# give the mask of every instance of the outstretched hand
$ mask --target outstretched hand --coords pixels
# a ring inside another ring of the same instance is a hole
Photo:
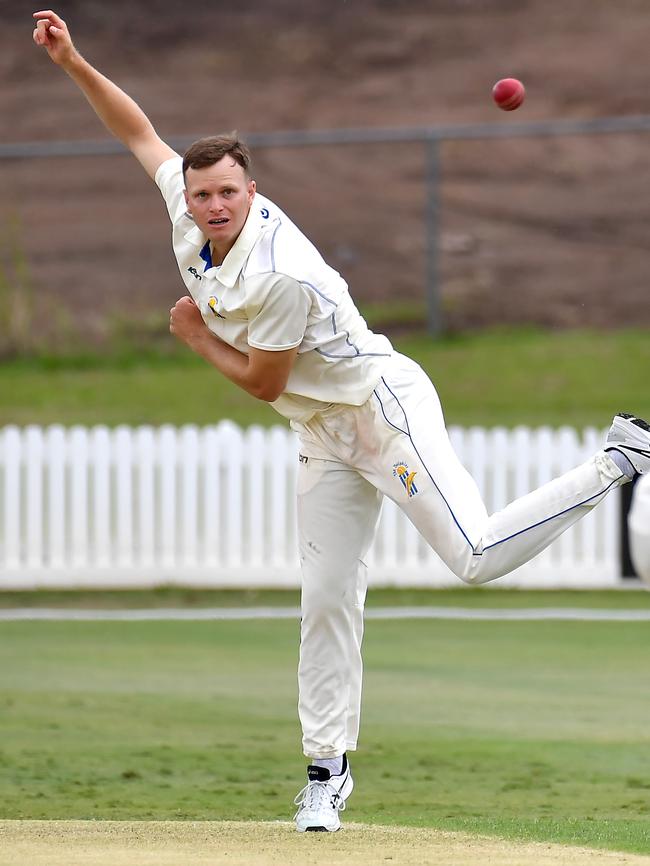
[[[36,27],[33,32],[33,39],[37,45],[45,48],[52,61],[58,65],[64,66],[74,55],[76,51],[71,39],[66,23],[53,10],[46,10],[33,13],[36,23]]]

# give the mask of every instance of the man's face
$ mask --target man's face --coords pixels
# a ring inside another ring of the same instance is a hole
[[[255,182],[248,178],[243,167],[227,154],[218,162],[211,166],[199,169],[188,168],[185,177],[185,196],[187,207],[196,224],[211,242],[216,253],[222,261],[236,241],[245,223],[256,189]]]

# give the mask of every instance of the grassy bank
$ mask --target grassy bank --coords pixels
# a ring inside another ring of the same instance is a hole
[[[394,338],[394,347],[416,359],[427,371],[438,388],[449,424],[496,426],[539,425],[606,426],[611,415],[621,408],[650,416],[650,395],[647,384],[650,367],[650,341],[647,331],[590,332],[517,330],[488,332],[434,340],[422,334]],[[0,365],[0,424],[140,424],[185,423],[210,424],[227,417],[243,425],[284,423],[274,410],[237,389],[206,364],[183,350],[170,356],[148,352],[138,353],[131,349],[117,354],[75,356],[8,361]]]

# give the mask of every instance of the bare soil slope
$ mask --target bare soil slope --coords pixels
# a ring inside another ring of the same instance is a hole
[[[647,50],[650,39],[650,9],[644,0],[595,3],[591,0],[390,0],[241,0],[236,4],[158,0],[137,4],[66,1],[58,5],[83,53],[141,103],[163,137],[196,136],[235,127],[245,133],[281,129],[491,123],[506,126],[520,121],[650,114]],[[447,328],[458,329],[498,323],[538,323],[556,326],[650,326],[648,229],[650,172],[649,133],[605,136],[450,142],[441,147],[439,271]],[[129,156],[0,161],[0,287],[7,281],[32,297],[22,315],[38,333],[83,330],[94,337],[112,332],[117,324],[163,316],[182,288],[171,254],[166,214],[155,188]],[[256,150],[256,173],[260,189],[284,207],[346,278],[357,301],[422,300],[426,277],[424,149],[415,144]],[[104,130],[70,81],[31,42],[30,5],[0,1],[3,22],[0,101],[3,141],[104,138]],[[509,74],[523,79],[529,92],[525,105],[515,113],[499,112],[489,99],[493,81]]]

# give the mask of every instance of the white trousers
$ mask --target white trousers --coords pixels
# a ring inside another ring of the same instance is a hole
[[[600,502],[609,491],[628,480],[604,452],[489,517],[476,485],[451,448],[438,397],[430,380],[416,363],[398,353],[368,401],[360,407],[335,404],[305,424],[293,424],[300,437],[301,460],[298,483],[298,531],[303,582],[299,692],[299,709],[305,755],[325,759],[356,748],[359,728],[362,676],[363,611],[367,584],[364,559],[374,535],[384,494],[396,502],[439,556],[459,578],[473,585],[488,582],[524,564]]]

